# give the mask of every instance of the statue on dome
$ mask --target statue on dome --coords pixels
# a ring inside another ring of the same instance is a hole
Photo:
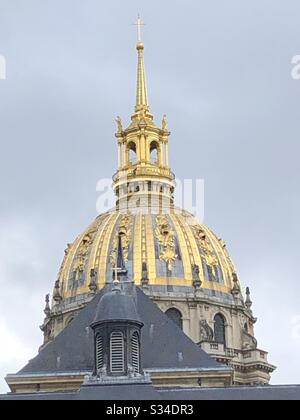
[[[168,129],[168,126],[166,114],[163,115],[162,124],[162,130],[165,131]]]
[[[115,120],[117,124],[118,132],[119,133],[121,133],[123,131],[123,127],[121,117],[119,116],[117,116],[116,120]]]

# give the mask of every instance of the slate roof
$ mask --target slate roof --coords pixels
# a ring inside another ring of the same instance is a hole
[[[252,387],[248,386],[240,387],[216,388],[173,389],[154,389],[153,386],[146,384],[141,385],[136,384],[132,385],[124,385],[102,386],[83,387],[79,391],[73,392],[39,393],[41,394],[16,394],[0,395],[0,400],[115,400],[137,401],[144,400],[162,400],[166,401],[173,400],[179,401],[184,400],[282,400],[300,400],[300,385],[262,386]]]
[[[230,370],[227,366],[219,364],[201,349],[171,320],[138,288],[134,286],[123,285],[123,287],[131,287],[130,291],[136,302],[138,315],[144,324],[142,331],[141,349],[142,363],[144,369],[205,369],[214,370],[218,369]],[[101,290],[87,306],[81,310],[77,317],[51,342],[33,359],[17,374],[59,373],[76,372],[87,372],[93,370],[93,333],[90,326],[94,320],[98,302],[110,286],[106,286],[106,288]]]
[[[188,400],[300,400],[300,385],[242,387],[208,388],[154,388],[152,383],[118,383],[114,384],[84,385],[78,391],[45,393],[0,395],[0,400],[124,400],[128,401],[155,400],[173,401]],[[210,370],[219,369],[230,369],[217,363],[187,337],[177,325],[171,321],[139,288],[122,284],[123,288],[127,288],[136,305],[138,315],[144,324],[142,331],[142,356],[144,369],[206,369]],[[85,372],[92,371],[93,365],[93,334],[89,324],[93,322],[99,301],[107,290],[102,290],[79,314],[72,323],[68,326],[32,360],[18,374],[53,374],[73,372]]]
[[[0,400],[114,400],[125,400],[129,401],[136,400],[157,400],[161,399],[158,391],[150,384],[129,384],[125,385],[112,385],[83,387],[79,391],[69,392],[38,393],[32,394],[16,394],[0,395]]]
[[[182,389],[178,389],[160,390],[160,394],[161,398],[169,400],[300,400],[300,385],[278,385],[274,386],[268,385],[263,386],[234,386],[222,388],[204,388]]]

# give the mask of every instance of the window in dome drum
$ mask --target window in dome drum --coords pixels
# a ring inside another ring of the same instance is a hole
[[[226,345],[225,330],[225,319],[222,314],[216,314],[214,318],[214,336],[215,342]]]
[[[101,369],[103,368],[103,337],[98,334],[96,337],[96,366],[97,372]]]
[[[134,332],[131,339],[131,344],[132,362],[132,366],[135,372],[138,373],[140,369],[139,362],[139,356],[140,352],[139,345],[139,336],[137,332]]]
[[[183,329],[183,324],[182,315],[180,311],[178,309],[174,308],[170,308],[164,313],[181,329]]]
[[[121,332],[112,332],[110,338],[110,369],[112,373],[124,373],[124,340],[123,333]]]

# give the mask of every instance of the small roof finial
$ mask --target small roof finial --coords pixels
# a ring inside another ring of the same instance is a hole
[[[250,290],[248,286],[246,289],[246,296],[245,305],[248,310],[251,310],[252,304],[252,302],[250,296]]]
[[[48,293],[45,297],[45,307],[44,312],[47,318],[48,318],[51,312],[49,303],[50,301],[50,296]]]

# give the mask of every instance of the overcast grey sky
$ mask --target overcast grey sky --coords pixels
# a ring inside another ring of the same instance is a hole
[[[96,183],[100,178],[112,176],[116,168],[115,117],[120,114],[127,123],[134,105],[136,61],[134,20],[139,12],[147,25],[144,30],[145,54],[151,109],[159,121],[163,113],[167,113],[171,132],[170,149],[172,167],[179,178],[205,178],[205,222],[224,239],[237,266],[243,285],[251,287],[254,313],[258,318],[256,332],[260,347],[269,351],[269,361],[278,366],[272,383],[300,383],[300,297],[299,153],[300,82],[291,77],[291,57],[300,54],[300,0],[226,0],[203,1],[197,0],[132,1],[114,0],[0,0],[0,54],[7,59],[7,80],[0,80],[1,195],[0,207],[0,392],[6,389],[2,377],[19,369],[35,354],[43,338],[39,328],[43,318],[43,296],[52,289],[65,246],[96,217]]]

